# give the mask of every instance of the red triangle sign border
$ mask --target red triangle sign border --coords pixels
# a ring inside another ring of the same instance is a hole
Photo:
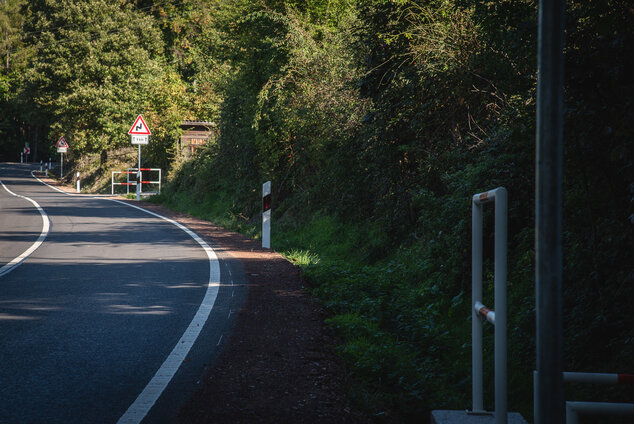
[[[128,132],[129,135],[151,135],[149,128],[145,122],[141,114],[140,116],[140,113],[132,126]]]
[[[58,148],[63,147],[68,147],[68,145],[64,137],[62,135],[56,144],[57,149]]]

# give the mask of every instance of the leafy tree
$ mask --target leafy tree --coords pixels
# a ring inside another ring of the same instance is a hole
[[[3,112],[0,116],[0,155],[15,160],[15,155],[21,148],[24,142],[25,126],[20,117],[22,110],[16,100],[16,94],[20,86],[20,77],[25,68],[27,59],[32,53],[31,49],[23,43],[23,27],[25,16],[22,10],[25,0],[3,0],[0,5],[0,108]]]
[[[135,9],[131,3],[124,2],[114,3],[105,0],[87,1],[56,1],[38,0],[27,5],[32,16],[28,26],[31,31],[30,41],[37,47],[37,52],[25,77],[25,96],[29,97],[50,124],[50,138],[66,135],[74,153],[89,152],[105,152],[109,149],[126,144],[128,127],[137,114],[152,110],[148,95],[166,71],[163,58],[163,43],[152,17]]]

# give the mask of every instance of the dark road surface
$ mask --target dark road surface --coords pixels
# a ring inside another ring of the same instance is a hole
[[[0,423],[117,423],[138,397],[136,409],[121,422],[170,422],[181,404],[194,389],[204,366],[212,361],[223,334],[230,328],[230,312],[245,295],[235,290],[243,285],[233,283],[243,278],[240,270],[218,261],[213,252],[209,253],[190,235],[172,223],[135,208],[108,199],[63,195],[30,176],[31,167],[25,164],[0,164],[0,180],[9,191],[32,200],[14,196],[0,185],[0,269],[45,236],[40,246],[18,266],[0,277]],[[168,384],[155,404],[156,387]],[[51,220],[48,233],[42,235],[45,219]],[[48,218],[42,216],[33,202],[39,205]]]

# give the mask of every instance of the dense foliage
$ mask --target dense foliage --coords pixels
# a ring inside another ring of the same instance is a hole
[[[157,136],[150,148],[153,162],[171,169],[169,187],[162,201],[248,232],[258,225],[260,183],[272,180],[274,201],[274,245],[302,264],[309,285],[333,313],[330,322],[342,337],[341,351],[358,383],[352,394],[385,419],[405,420],[423,416],[431,408],[466,408],[470,400],[470,196],[501,185],[509,190],[510,406],[531,416],[531,372],[534,366],[534,166],[537,6],[534,0],[297,0],[35,1],[8,0],[0,4],[0,55],[3,59],[0,75],[0,155],[9,160],[25,141],[52,140],[62,133],[68,137],[75,155],[101,153],[127,144],[126,129],[140,110]],[[626,0],[572,0],[567,3],[564,216],[566,365],[571,370],[628,372],[634,352],[634,307],[627,300],[634,296],[633,242],[634,224],[634,82],[634,10]],[[220,133],[193,161],[181,162],[175,149],[180,119],[216,121]],[[485,256],[491,269],[492,236],[485,239]],[[627,397],[630,393],[616,395],[606,389],[605,398]],[[484,291],[492,293],[490,277]]]

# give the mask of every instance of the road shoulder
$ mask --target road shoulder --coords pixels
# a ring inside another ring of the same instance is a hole
[[[345,371],[335,351],[336,339],[324,322],[327,315],[322,306],[303,288],[300,270],[274,251],[261,248],[261,243],[202,220],[147,202],[130,202],[179,222],[195,232],[216,249],[240,261],[248,281],[248,296],[241,309],[233,312],[238,314],[231,334],[223,339],[219,355],[201,372],[200,385],[181,409],[176,421],[180,424],[211,423],[272,423],[291,422],[314,423],[364,423],[372,421],[366,415],[356,410],[346,396],[348,384]],[[70,188],[53,185],[72,193]]]

